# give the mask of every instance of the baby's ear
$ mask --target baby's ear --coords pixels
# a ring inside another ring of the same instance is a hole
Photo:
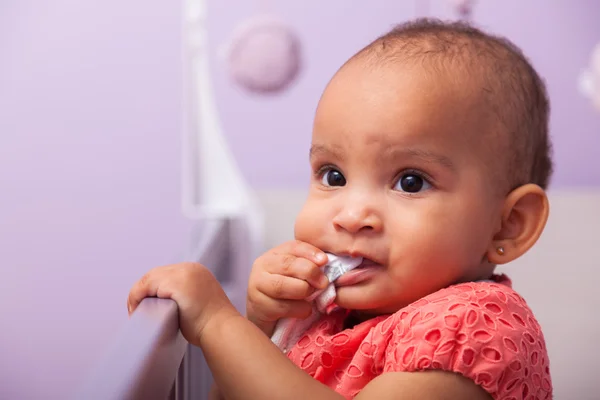
[[[506,197],[503,208],[501,227],[494,237],[487,254],[488,260],[493,264],[499,265],[507,263],[518,258],[528,251],[538,240],[546,224],[549,213],[549,203],[545,191],[539,186],[532,184],[526,184],[514,190]]]

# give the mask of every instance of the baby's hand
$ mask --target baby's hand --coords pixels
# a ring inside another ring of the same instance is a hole
[[[217,315],[235,314],[237,312],[213,274],[204,266],[194,263],[183,263],[167,266],[154,268],[141,278],[132,288],[129,294],[127,303],[129,314],[133,313],[141,301],[147,297],[154,297],[173,299],[178,304],[180,329],[183,335],[189,343],[199,346],[202,333],[208,322]]]
[[[327,257],[324,252],[307,243],[298,241],[291,241],[274,248],[264,254],[255,261],[249,280],[246,311],[248,319],[261,329],[266,335],[270,336],[277,321],[282,318],[306,318],[312,313],[312,307],[305,299],[318,289],[324,289],[329,282],[322,269],[327,262]]]

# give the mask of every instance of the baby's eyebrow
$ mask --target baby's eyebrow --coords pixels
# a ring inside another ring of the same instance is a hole
[[[309,153],[309,159],[313,159],[315,157],[319,155],[323,155],[333,157],[337,159],[341,159],[343,158],[340,146],[333,146],[335,147],[321,145],[317,144],[312,144]]]
[[[397,148],[391,147],[389,151],[385,151],[385,157],[381,157],[382,162],[387,163],[389,159],[406,158],[418,158],[425,162],[439,164],[451,170],[455,170],[455,164],[449,157],[423,149],[415,148],[405,148],[407,147]],[[321,155],[338,159],[343,159],[343,154],[340,146],[326,146],[318,144],[313,144],[310,149],[309,154],[309,158],[312,159],[317,156]]]
[[[455,165],[453,161],[448,157],[444,155],[438,154],[427,150],[415,148],[403,148],[399,149],[391,149],[389,154],[392,158],[403,157],[407,157],[418,158],[426,162],[439,164],[451,170],[455,170]]]

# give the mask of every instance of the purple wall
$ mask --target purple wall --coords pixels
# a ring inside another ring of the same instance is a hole
[[[179,212],[181,102],[180,25],[178,3],[107,0],[103,2],[3,0],[0,10],[0,248],[3,254],[0,293],[0,398],[61,398],[93,364],[126,318],[125,297],[130,286],[148,267],[176,261],[187,243],[188,224]],[[305,183],[307,176],[307,154],[313,109],[327,80],[344,59],[392,24],[415,15],[414,2],[380,0],[367,7],[351,7],[347,0],[271,2],[272,10],[291,22],[299,31],[305,43],[306,69],[294,89],[276,98],[255,98],[242,93],[230,84],[221,64],[214,60],[214,78],[224,127],[234,152],[249,179],[256,187],[296,187]],[[576,91],[577,74],[587,63],[590,49],[600,38],[600,5],[595,1],[520,1],[485,1],[476,8],[475,17],[483,25],[507,35],[524,48],[549,83],[554,111],[552,122],[557,162],[555,187],[600,185],[600,116]],[[236,23],[258,10],[254,4],[237,0],[210,1],[210,26],[214,51],[225,41]],[[431,1],[430,14],[445,17],[453,16],[445,1]]]
[[[0,399],[61,398],[78,382],[127,319],[125,303],[129,287],[148,267],[176,261],[187,240],[188,225],[179,212],[180,102],[179,11],[172,3],[110,0],[102,2],[5,0],[0,7],[0,243],[2,257],[0,287]]]

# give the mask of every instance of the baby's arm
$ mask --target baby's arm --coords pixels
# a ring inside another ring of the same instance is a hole
[[[380,399],[384,400],[399,399],[408,399],[455,400],[459,399],[480,400],[491,400],[492,398],[483,388],[477,385],[472,381],[458,374],[444,371],[439,371],[435,371],[410,373],[406,372],[384,373],[372,381],[354,398],[358,400],[367,399]]]
[[[128,312],[133,313],[143,298],[148,297],[170,298],[178,303],[181,332],[190,343],[201,348],[217,385],[223,397],[228,400],[262,399],[279,399],[344,400],[344,397],[304,372],[282,353],[262,331],[239,313],[227,298],[225,293],[212,273],[200,264],[185,263],[154,268],[135,284],[130,292],[128,300]],[[464,387],[467,383],[447,381],[432,375],[430,379],[418,378],[429,371],[415,374],[391,373],[389,377],[382,375],[366,387],[365,394],[359,393],[357,399],[376,398],[383,400],[400,398],[404,400],[403,390],[409,390],[413,393],[424,393],[419,398],[443,399],[446,393],[452,393],[454,398],[472,398]],[[426,386],[434,384],[445,387],[445,393],[432,393]]]
[[[345,399],[341,395],[316,380],[296,366],[255,326],[240,315],[231,314],[213,321],[205,328],[200,345],[223,397],[229,400],[244,399],[297,399],[326,400]],[[437,371],[433,372],[403,373],[399,372],[383,374],[367,385],[355,399],[379,399],[384,400],[416,398],[423,399],[460,399],[489,400],[490,396],[472,381],[453,373]]]
[[[320,269],[326,259],[325,255],[318,249],[306,243],[295,241],[289,241],[268,251],[254,262],[247,290],[246,317],[266,335],[270,338],[279,319],[285,317],[307,317],[312,310],[310,304],[303,299],[315,290],[321,288],[328,283]],[[209,395],[212,400],[224,400],[223,396],[217,385],[213,384]]]
[[[310,376],[292,363],[271,341],[260,329],[239,314],[232,312],[214,319],[205,328],[199,344],[203,351],[216,383],[225,399],[229,400],[244,399],[308,399],[315,400],[322,399],[343,400],[343,397]]]

